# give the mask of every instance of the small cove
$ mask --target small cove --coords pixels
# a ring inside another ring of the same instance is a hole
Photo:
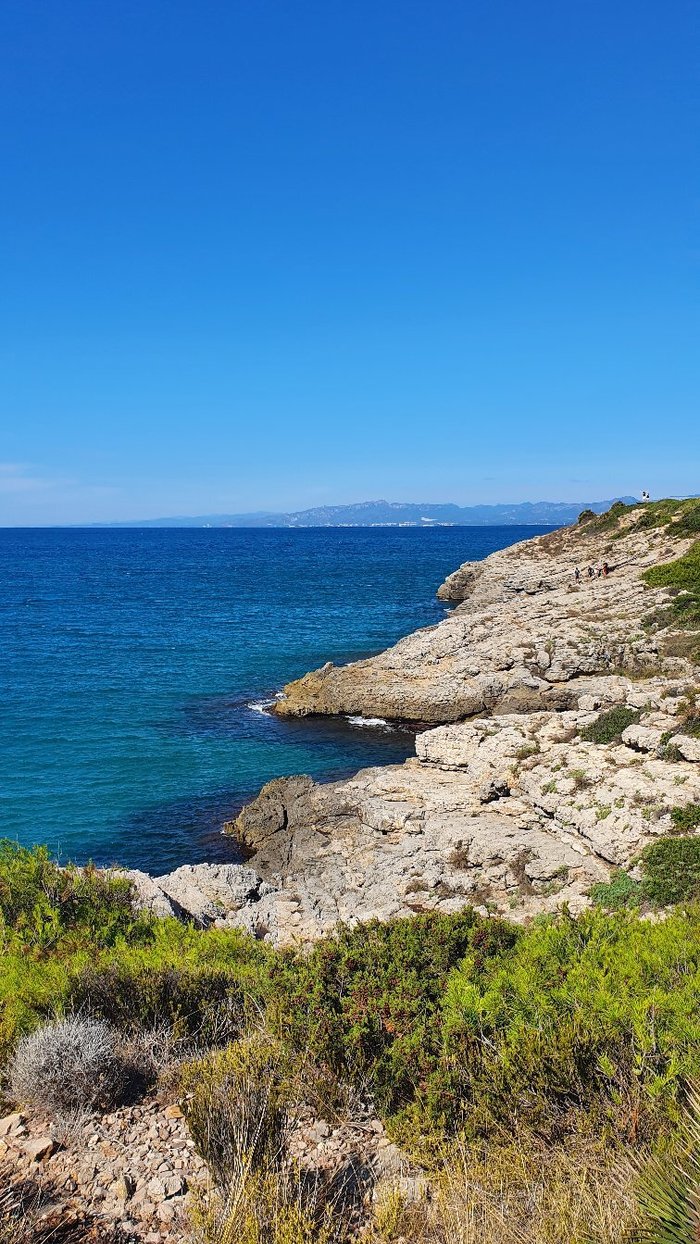
[[[446,527],[442,528],[233,529],[0,529],[0,643],[3,656],[3,729],[0,750],[0,834],[26,844],[44,842],[60,858],[104,864],[116,861],[159,873],[184,863],[235,858],[233,844],[219,834],[220,825],[272,777],[303,772],[327,781],[368,765],[400,762],[414,750],[411,732],[343,720],[280,721],[259,709],[287,681],[328,660],[342,662],[375,653],[416,628],[440,621],[446,610],[433,593],[455,566],[542,531],[533,527]]]

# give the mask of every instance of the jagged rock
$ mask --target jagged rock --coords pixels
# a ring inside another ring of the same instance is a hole
[[[621,736],[623,744],[629,747],[642,752],[656,752],[661,744],[662,731],[641,725],[633,724],[624,729]]]
[[[27,1117],[19,1112],[15,1112],[0,1119],[0,1137],[4,1137],[19,1130]]]
[[[56,1142],[51,1136],[42,1136],[34,1138],[30,1138],[23,1143],[23,1150],[33,1162],[40,1163],[51,1157],[57,1147]]]
[[[663,655],[663,631],[650,638],[639,629],[642,617],[668,598],[665,589],[648,589],[640,577],[645,568],[682,553],[693,541],[689,539],[669,546],[669,533],[661,528],[625,535],[614,545],[615,560],[608,578],[574,580],[574,566],[611,557],[608,536],[583,535],[578,527],[529,540],[493,554],[480,563],[468,563],[449,578],[438,593],[445,599],[463,601],[445,621],[409,636],[379,656],[339,667],[328,664],[287,685],[273,711],[282,716],[344,713],[438,724],[490,712],[524,712],[573,709],[587,689],[582,680],[593,676],[614,674],[619,668],[657,668],[660,673],[688,671],[687,661]]]
[[[694,763],[700,763],[700,739],[681,734],[675,734],[669,740],[669,747],[678,749],[677,750],[685,760]]]
[[[441,597],[463,601],[444,622],[410,636],[377,657],[337,669],[329,663],[287,687],[277,710],[283,715],[342,712],[436,723],[416,736],[416,756],[402,765],[365,770],[346,780],[322,785],[303,775],[270,782],[230,826],[251,857],[247,865],[198,865],[152,880],[144,902],[165,901],[197,922],[239,927],[278,944],[311,941],[344,922],[384,919],[429,910],[452,912],[470,904],[520,920],[567,902],[573,912],[586,905],[592,882],[607,879],[615,866],[629,866],[644,843],[671,830],[673,807],[700,799],[699,743],[679,732],[677,713],[696,677],[687,660],[663,657],[663,634],[651,636],[641,622],[667,595],[644,587],[642,570],[684,552],[691,540],[674,541],[664,528],[624,534],[617,542],[569,529],[528,541],[461,568],[443,586]],[[642,720],[627,728],[618,744],[601,746],[580,737],[600,712],[617,705],[635,708]],[[573,568],[609,558],[610,576],[576,581]]]

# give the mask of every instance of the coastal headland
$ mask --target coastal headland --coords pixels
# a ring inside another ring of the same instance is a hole
[[[340,667],[328,664],[287,685],[274,710],[281,717],[339,714],[416,723],[416,755],[403,764],[364,770],[346,780],[319,785],[304,775],[272,781],[227,827],[248,854],[246,865],[194,865],[157,878],[131,872],[142,903],[157,912],[184,915],[201,923],[240,927],[276,944],[314,941],[337,925],[431,911],[451,913],[469,905],[519,921],[566,904],[573,913],[589,904],[591,887],[631,868],[646,844],[672,833],[685,807],[700,803],[700,742],[695,704],[700,648],[700,500],[615,506],[603,516],[583,515],[578,524],[527,540],[457,569],[439,589],[438,596],[454,607],[444,621],[408,636],[380,655]]]

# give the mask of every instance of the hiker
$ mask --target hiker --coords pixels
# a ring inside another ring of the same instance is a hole
[[[580,572],[580,568],[576,567],[574,572],[575,582],[579,582],[581,577]]]
[[[591,579],[595,577],[595,572],[593,566],[589,566],[587,572],[589,579]]]
[[[641,497],[642,503],[646,503],[650,501],[650,495],[648,491],[642,489]]]
[[[608,577],[609,569],[607,561],[604,561],[602,567],[602,572],[604,577]]]

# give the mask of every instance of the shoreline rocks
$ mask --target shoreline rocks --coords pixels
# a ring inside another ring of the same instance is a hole
[[[700,800],[700,741],[683,733],[680,706],[698,682],[697,667],[675,654],[668,619],[644,625],[668,600],[667,590],[646,588],[643,570],[685,553],[693,539],[674,540],[667,527],[628,531],[634,512],[622,519],[618,538],[573,527],[529,540],[457,569],[440,590],[441,598],[460,603],[441,624],[413,633],[379,656],[338,668],[329,663],[287,686],[274,710],[282,716],[340,713],[418,722],[429,727],[416,736],[416,756],[402,764],[364,770],[345,780],[321,785],[302,775],[270,781],[231,826],[250,858],[245,865],[197,865],[156,879],[129,873],[144,906],[207,924],[239,928],[276,944],[307,943],[331,931],[337,924],[405,916],[418,911],[454,912],[467,904],[520,921],[568,903],[574,912],[587,904],[590,887],[619,867],[630,867],[646,841],[673,831],[672,808]],[[584,733],[602,710],[622,706],[633,711],[619,737],[606,744],[587,741]],[[607,560],[609,576],[575,579],[573,568]]]

